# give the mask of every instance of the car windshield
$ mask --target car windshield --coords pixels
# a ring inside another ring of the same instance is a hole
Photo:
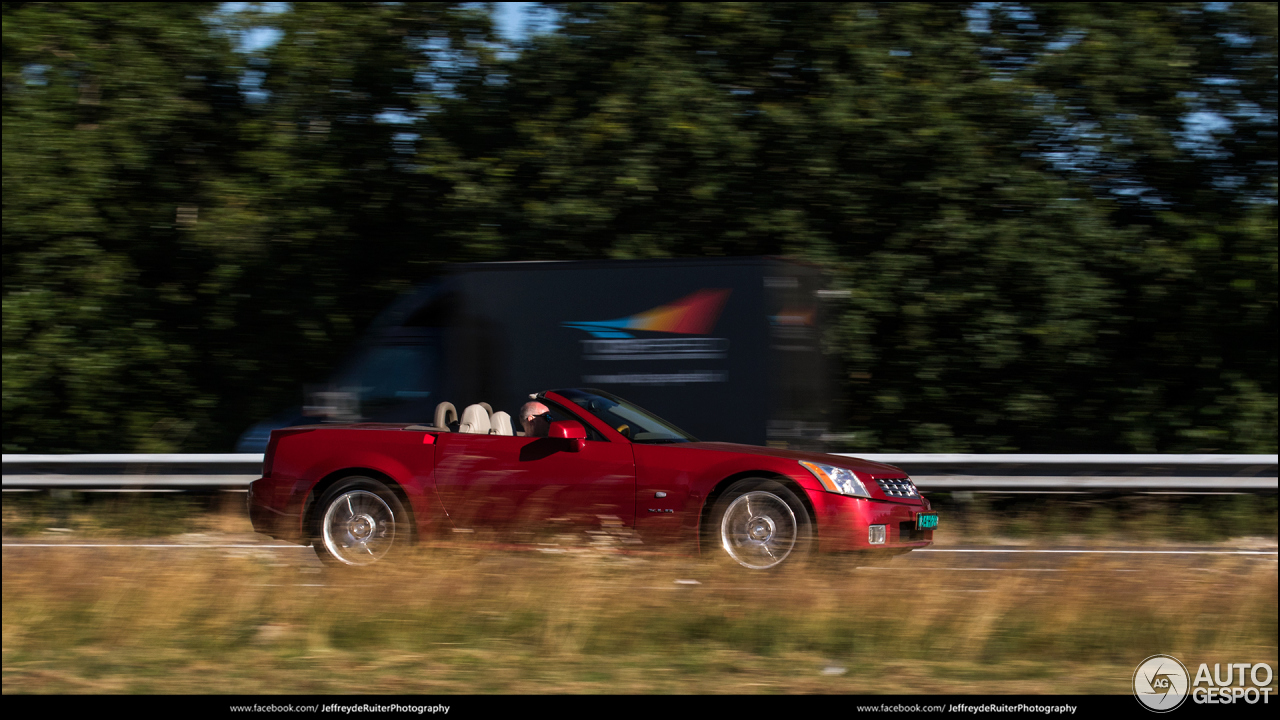
[[[636,443],[666,443],[697,442],[695,438],[666,421],[631,403],[607,392],[591,389],[567,389],[554,391],[603,421]]]

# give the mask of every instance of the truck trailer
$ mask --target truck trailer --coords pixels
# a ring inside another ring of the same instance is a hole
[[[441,276],[402,296],[376,318],[364,338],[324,385],[306,388],[305,405],[253,426],[241,436],[236,452],[263,452],[271,429],[325,421],[432,422],[438,405],[446,401],[458,408],[483,401],[514,416],[531,393],[562,387],[599,387],[665,417],[699,439],[822,451],[834,400],[828,361],[822,351],[823,297],[830,294],[821,267],[775,258],[719,258],[705,259],[485,263],[449,265]]]

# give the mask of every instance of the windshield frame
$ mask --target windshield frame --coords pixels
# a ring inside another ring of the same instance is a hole
[[[622,407],[632,414],[660,428],[670,434],[670,437],[647,438],[623,437],[630,442],[638,444],[676,444],[692,442],[699,442],[697,438],[657,415],[627,400],[606,391],[593,388],[570,388],[549,391],[564,399],[574,408],[589,415],[595,420],[604,424],[616,432],[614,423],[608,418],[600,415],[589,407],[578,402],[578,396],[585,394],[593,395]],[[623,416],[623,420],[630,419]]]

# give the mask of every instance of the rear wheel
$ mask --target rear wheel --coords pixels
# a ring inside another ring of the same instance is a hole
[[[810,551],[813,537],[812,521],[805,506],[791,490],[776,481],[760,478],[741,480],[729,488],[717,502],[712,517],[713,542],[734,562],[753,570],[769,570],[785,564],[793,565],[804,559]]]
[[[402,550],[408,545],[410,534],[408,515],[398,497],[381,482],[368,477],[352,476],[339,481],[325,493],[319,503],[314,548],[321,560],[330,565],[356,567],[371,565]]]

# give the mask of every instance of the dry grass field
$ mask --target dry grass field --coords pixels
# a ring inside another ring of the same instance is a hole
[[[466,544],[420,550],[396,566],[358,574],[321,569],[304,551],[234,548],[187,550],[6,548],[3,560],[3,693],[1127,693],[1132,669],[1148,654],[1170,653],[1190,663],[1240,661],[1277,663],[1277,565],[1274,556],[1072,556],[1045,572],[1042,556],[1018,556],[992,571],[913,569],[908,557],[874,569],[856,569],[854,562],[826,561],[783,574],[755,574],[691,558],[629,556],[585,545],[550,553],[502,552]],[[242,520],[233,514],[206,517],[200,534],[165,540],[194,542],[245,537]]]

